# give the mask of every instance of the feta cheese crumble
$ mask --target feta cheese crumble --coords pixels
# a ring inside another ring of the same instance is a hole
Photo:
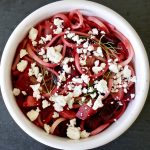
[[[60,34],[62,32],[63,26],[64,25],[62,25],[64,21],[58,18],[55,18],[54,20],[54,24],[57,28],[53,30],[54,34]]]
[[[101,63],[101,65],[99,66],[97,66],[98,62],[95,67],[94,65],[92,68],[92,72],[93,70],[94,74],[97,74],[105,68],[106,64],[105,63]]]
[[[84,82],[87,84],[89,84],[90,79],[88,75],[83,74],[82,73],[81,78],[83,81]]]
[[[41,98],[40,91],[39,92],[40,88],[40,84],[38,83],[39,84],[31,85],[29,86],[32,88],[33,92],[33,98],[34,96],[37,100]]]
[[[109,69],[111,71],[115,73],[118,73],[119,72],[119,68],[118,68],[117,64],[110,64]]]
[[[56,51],[54,47],[48,47],[47,50],[47,54],[46,54],[48,59],[52,62],[56,63],[60,62],[60,61],[62,58],[62,56],[60,52]]]
[[[67,136],[71,139],[76,140],[80,139],[80,128],[76,127],[69,126],[67,129]]]
[[[86,138],[89,137],[90,133],[86,132],[86,130],[83,130],[80,134],[81,139],[82,138]]]
[[[98,56],[96,57],[100,56],[103,57],[103,55],[102,48],[100,47],[98,47],[96,51],[93,52],[94,56]]]
[[[60,53],[62,51],[63,45],[59,45],[61,44],[58,45],[54,47],[55,51],[59,52]]]
[[[52,37],[52,35],[46,35],[46,37],[41,37],[40,42],[39,40],[39,44],[43,44],[49,41],[51,41]]]
[[[94,35],[98,35],[98,29],[97,28],[93,28],[92,31],[93,36]]]
[[[135,96],[135,94],[130,94],[132,100]]]
[[[24,60],[21,60],[17,65],[17,70],[21,72],[23,72],[26,68],[28,64],[28,61]]]
[[[76,140],[80,139],[80,128],[79,127],[75,127],[76,123],[76,119],[71,119],[70,122],[69,126],[68,124],[67,132],[67,136],[71,139]]]
[[[131,77],[131,71],[128,66],[129,65],[126,65],[123,70],[123,76],[124,78],[128,78]]]
[[[35,41],[37,37],[38,33],[38,30],[32,27],[29,32],[29,38],[31,41]]]
[[[58,118],[59,117],[59,113],[55,112],[54,113],[52,117],[54,118]]]
[[[44,109],[50,106],[50,104],[47,100],[43,100],[42,103],[42,108]]]
[[[87,104],[87,106],[92,107],[92,100],[89,100]]]
[[[51,129],[51,128],[48,124],[44,124],[44,130],[47,131],[45,132],[49,134]]]
[[[98,92],[106,94],[108,92],[107,81],[103,79],[101,79],[97,84],[96,83],[94,87],[97,89]]]
[[[18,96],[20,93],[20,89],[16,88],[14,88],[13,91],[14,96]]]
[[[99,108],[103,107],[102,98],[104,97],[101,95],[100,94],[94,103],[93,108],[92,106],[93,110],[97,110]]]
[[[82,85],[77,85],[79,86],[75,86],[74,89],[73,93],[74,97],[77,97],[81,95],[82,93]]]
[[[39,112],[35,110],[32,110],[27,113],[27,117],[32,121],[35,121],[37,118],[39,114]]]
[[[66,98],[65,96],[61,95],[55,95],[57,96],[54,95],[49,99],[54,102],[54,106],[53,104],[55,110],[58,112],[59,112],[63,111],[63,107],[66,106],[67,103]]]
[[[22,91],[22,93],[25,97],[27,95],[26,91]]]
[[[63,68],[66,73],[69,74],[71,73],[71,67],[70,67],[66,64],[62,66],[64,67]]]
[[[22,58],[29,53],[25,50],[27,49],[21,49],[20,54],[20,58]]]

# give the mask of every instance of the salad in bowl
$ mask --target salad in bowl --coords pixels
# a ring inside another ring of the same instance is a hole
[[[88,149],[104,145],[115,139],[128,129],[138,116],[144,105],[148,91],[149,83],[149,65],[145,49],[138,35],[128,22],[112,10],[102,5],[88,1],[61,1],[49,4],[40,8],[25,18],[16,28],[10,37],[6,45],[2,56],[1,65],[1,88],[4,101],[11,115],[16,122],[25,132],[38,141],[49,146],[61,149]]]
[[[41,22],[34,27],[32,27],[26,37],[21,42],[17,48],[16,53],[12,67],[12,74],[13,92],[16,97],[17,103],[24,114],[35,124],[46,131],[48,133],[73,139],[87,138],[88,137],[99,133],[110,126],[113,122],[117,121],[126,109],[130,101],[134,99],[135,95],[135,87],[136,77],[134,67],[132,60],[134,56],[134,51],[131,44],[125,36],[121,33],[112,25],[94,16],[85,16],[78,10],[73,10],[66,13],[59,13]]]

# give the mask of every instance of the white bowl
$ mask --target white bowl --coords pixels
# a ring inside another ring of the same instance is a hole
[[[16,28],[10,37],[7,43],[2,56],[1,65],[1,88],[4,101],[9,112],[18,125],[29,135],[38,141],[46,145],[57,148],[62,149],[75,150],[88,149],[97,147],[106,144],[115,139],[127,130],[135,120],[137,118],[143,107],[147,96],[149,85],[149,65],[147,55],[144,47],[139,37],[135,31],[128,22],[114,11],[100,4],[88,1],[76,1],[70,0],[72,1],[61,1],[49,4],[37,10],[25,18]],[[130,40],[135,51],[135,66],[137,78],[136,89],[136,95],[135,100],[131,101],[125,112],[117,122],[113,124],[107,129],[101,133],[95,136],[90,137],[86,139],[78,140],[76,141],[51,135],[46,134],[44,131],[37,127],[26,118],[18,106],[12,93],[11,74],[11,67],[12,63],[15,53],[17,47],[19,43],[25,36],[30,28],[35,25],[42,20],[47,18],[59,12],[64,12],[69,11],[75,9],[80,9],[84,14],[88,15],[92,15],[100,17],[104,19],[112,24]]]

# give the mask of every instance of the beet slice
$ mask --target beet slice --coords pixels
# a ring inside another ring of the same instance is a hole
[[[76,115],[76,117],[82,120],[84,120],[90,117],[96,113],[96,110],[94,110],[86,104],[85,104],[81,106],[78,111]]]
[[[40,115],[41,113],[41,119],[43,122],[44,123],[49,123],[51,120],[54,112],[54,108],[50,106],[51,107],[44,108],[46,109],[41,110]]]
[[[67,136],[66,132],[67,134],[67,129],[68,125],[66,124],[69,124],[69,121],[67,120],[62,122],[55,128],[57,129],[55,129],[53,134],[58,136],[65,137]]]
[[[24,107],[32,107],[39,106],[40,105],[40,101],[36,100],[33,96],[28,96],[26,100],[23,104]]]
[[[69,119],[72,119],[76,117],[76,112],[72,110],[64,110],[59,113],[63,118]]]

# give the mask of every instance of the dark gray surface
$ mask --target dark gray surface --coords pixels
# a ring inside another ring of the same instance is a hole
[[[140,36],[145,45],[147,52],[150,58],[150,0],[94,0],[95,2],[99,2],[111,8],[119,13],[126,19],[127,19],[136,30]],[[53,0],[36,0],[31,2],[30,0],[0,0],[0,57],[6,42],[11,33],[19,22],[30,13],[36,9],[48,3],[53,2]],[[94,149],[97,150],[99,149],[104,150],[121,150],[119,149],[126,150],[150,150],[150,105],[149,101],[150,95],[149,95],[146,103],[142,112],[136,121],[128,131],[116,140],[100,148]],[[47,150],[54,149],[43,145],[39,143],[30,137],[19,128],[17,124],[13,121],[6,108],[3,101],[2,97],[0,97],[0,150]]]

